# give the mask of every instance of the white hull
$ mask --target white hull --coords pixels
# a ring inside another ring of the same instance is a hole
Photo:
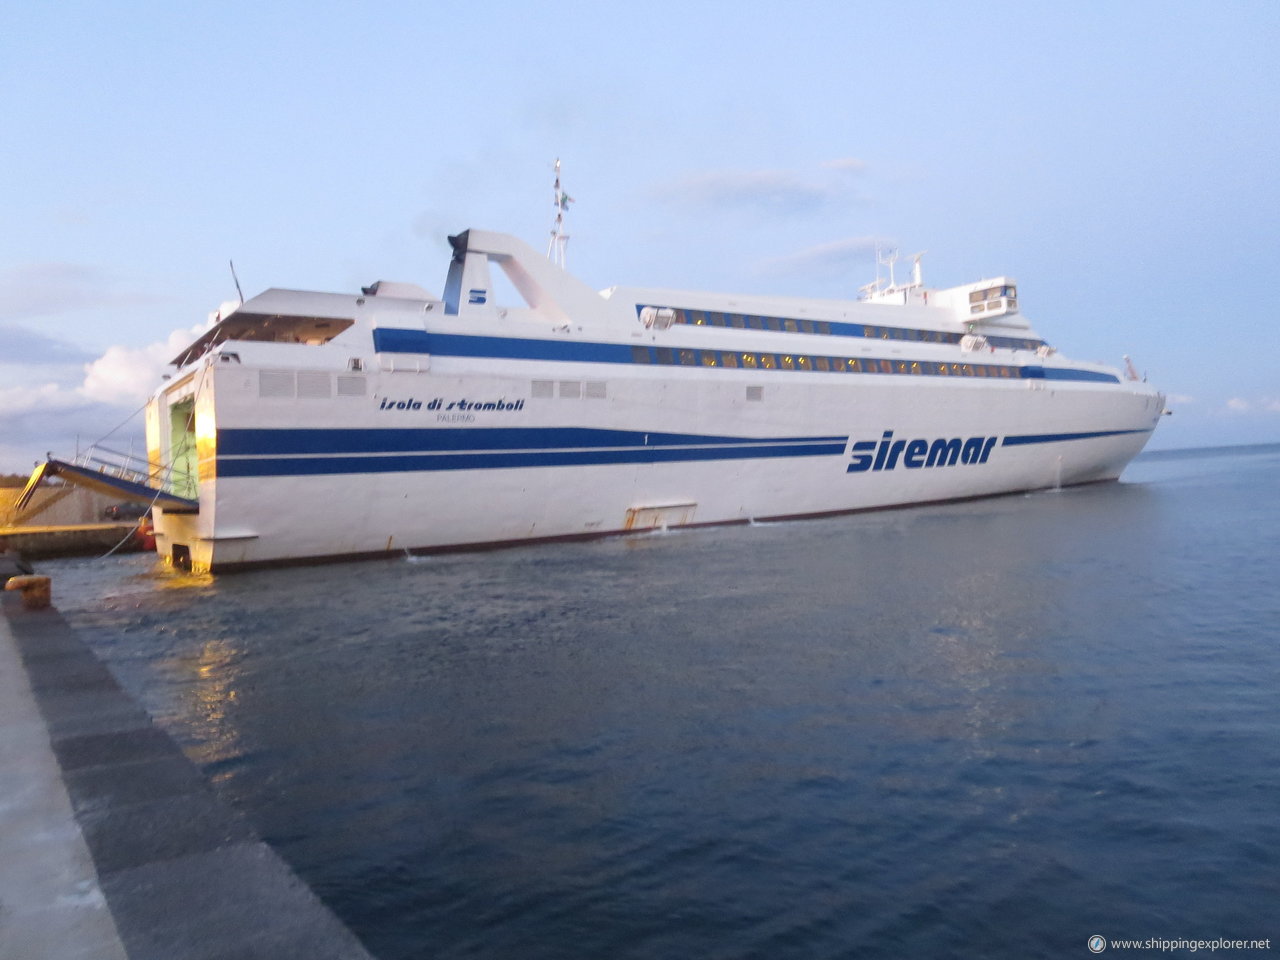
[[[189,362],[187,374],[158,391],[149,420],[153,461],[174,458],[179,418],[171,411],[188,409],[200,480],[194,514],[156,510],[157,549],[164,557],[202,569],[607,534],[663,526],[718,524],[968,498],[1115,478],[1142,448],[1163,411],[1163,397],[1145,384],[1037,356],[1032,351],[962,351],[954,344],[886,343],[873,338],[674,326],[641,335],[613,320],[553,332],[543,323],[531,341],[539,351],[565,346],[710,345],[809,357],[900,356],[924,361],[982,363],[984,376],[918,376],[459,355],[480,350],[366,352],[356,364],[351,346],[338,339],[311,345],[228,340]],[[519,353],[521,327],[513,335],[512,317],[441,316],[391,330],[461,338],[465,333],[491,353]],[[1089,380],[1046,380],[1026,369],[1086,369]],[[921,326],[935,310],[916,309],[907,319]]]

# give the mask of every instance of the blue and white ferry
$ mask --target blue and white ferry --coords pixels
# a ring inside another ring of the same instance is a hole
[[[1036,334],[1020,311],[1015,281],[1005,276],[945,289],[926,288],[917,262],[910,282],[877,281],[856,302],[617,287],[597,292],[515,237],[474,229],[450,238],[454,254],[441,297],[408,283],[378,282],[354,295],[270,289],[227,310],[174,360],[177,370],[158,387],[145,410],[149,467],[140,476],[111,480],[102,469],[50,460],[49,469],[153,503],[157,551],[174,565],[213,572],[264,565],[827,514],[960,499],[1115,479],[1149,439],[1165,407],[1165,397],[1129,370],[1065,359]],[[505,303],[494,293],[494,270],[503,272],[522,303]]]

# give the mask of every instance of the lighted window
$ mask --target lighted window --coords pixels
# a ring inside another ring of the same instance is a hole
[[[780,359],[780,368],[782,369],[795,370],[795,362],[793,357],[784,355]]]
[[[706,321],[706,315],[704,311],[687,311],[687,318],[683,322],[694,325],[703,325]]]
[[[722,352],[720,356],[722,366],[728,368],[735,368],[738,366],[737,359],[737,355],[731,352]]]
[[[717,366],[717,359],[714,351],[706,350],[701,351],[701,362],[703,366],[709,367],[713,367]]]
[[[884,373],[892,373],[892,365],[890,361],[886,360],[880,360],[879,363],[880,371]]]
[[[861,365],[859,360],[855,358],[848,358],[845,362],[847,370],[854,372],[859,372],[861,369]]]
[[[816,370],[823,372],[828,372],[830,369],[828,358],[824,357],[816,357],[813,362]]]
[[[742,367],[747,368],[757,368],[757,359],[755,355],[750,353],[741,353]]]
[[[813,367],[813,362],[810,357],[806,356],[797,357],[797,367],[802,370],[812,371]]]
[[[764,369],[772,369],[776,368],[776,359],[774,354],[761,354],[759,360],[760,367]]]
[[[911,367],[911,373],[915,375],[921,375],[922,371],[920,362],[912,362]]]
[[[688,349],[681,349],[679,352],[680,365],[696,365],[696,358],[695,351]]]

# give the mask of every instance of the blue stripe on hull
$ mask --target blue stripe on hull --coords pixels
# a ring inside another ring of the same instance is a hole
[[[690,447],[634,447],[618,449],[534,450],[491,452],[443,452],[427,454],[379,456],[261,457],[241,459],[218,457],[217,472],[220,477],[237,477],[438,471],[616,464],[633,464],[819,456],[843,456],[846,444],[845,438],[836,438],[834,442],[740,443],[734,446]]]
[[[1001,446],[1016,446],[1067,441],[1136,434],[1150,433],[1154,427],[1145,429],[1101,431],[1053,434],[1006,436],[1001,442]]]
[[[793,437],[753,437],[667,433],[568,427],[497,427],[489,428],[259,429],[224,428],[218,432],[218,457],[233,456],[364,453],[430,453],[597,448],[642,448],[684,446],[707,447],[750,444],[778,446],[796,444],[833,443],[845,444],[847,436]]]

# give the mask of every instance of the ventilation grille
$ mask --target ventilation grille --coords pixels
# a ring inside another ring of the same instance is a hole
[[[336,379],[338,396],[361,397],[366,395],[366,378],[362,376],[339,375]]]
[[[274,371],[259,371],[259,397],[264,398],[293,398],[295,394],[294,372],[290,371],[286,372]]]
[[[332,387],[331,378],[328,373],[309,371],[298,371],[297,376],[297,396],[301,399],[329,399],[332,395]]]

